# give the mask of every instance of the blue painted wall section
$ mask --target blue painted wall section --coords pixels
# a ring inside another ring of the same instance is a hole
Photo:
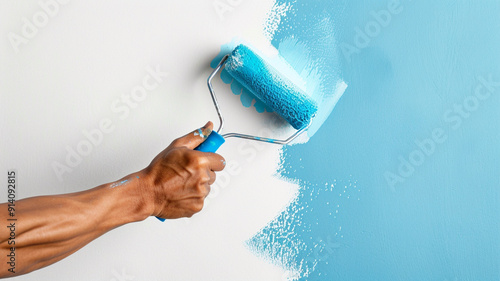
[[[301,186],[297,199],[277,218],[248,242],[249,247],[261,255],[289,268],[300,268],[302,272],[293,276],[305,280],[500,280],[500,95],[500,1],[480,1],[358,1],[278,0],[276,5],[289,4],[293,7],[282,20],[272,42],[275,47],[292,38],[310,50],[309,60],[314,61],[323,79],[322,89],[331,89],[340,76],[349,86],[330,117],[308,143],[285,148],[279,175],[296,182]],[[294,61],[290,54],[282,53],[285,59]]]

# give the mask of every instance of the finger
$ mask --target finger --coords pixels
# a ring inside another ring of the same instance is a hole
[[[193,198],[188,201],[186,207],[187,211],[192,215],[199,212],[203,209],[204,205],[204,199],[198,198]]]
[[[198,190],[200,197],[206,198],[208,195],[210,191],[210,183],[211,178],[207,181],[205,181],[205,183],[200,185]]]
[[[211,185],[215,182],[216,178],[216,176],[215,172],[211,171],[209,173],[210,179],[208,183],[210,185]]]
[[[179,138],[172,142],[172,146],[175,147],[182,147],[182,146],[186,147],[190,149],[193,149],[200,145],[211,133],[213,129],[213,123],[209,121],[204,126],[189,133]]]
[[[221,155],[214,153],[204,153],[206,158],[208,161],[208,167],[209,167],[211,171],[222,171],[226,165],[226,161],[225,160]]]
[[[196,183],[192,184],[189,188],[186,189],[190,197],[198,197],[203,198],[207,196],[210,191],[210,182],[212,179],[209,170],[205,169],[205,170],[200,172],[203,174],[200,174],[197,178]]]
[[[205,199],[209,194],[211,190],[211,189],[210,185],[207,185],[206,189],[207,191],[203,198]]]

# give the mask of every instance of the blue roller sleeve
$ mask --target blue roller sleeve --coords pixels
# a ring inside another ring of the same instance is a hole
[[[290,123],[295,129],[299,129],[309,124],[310,121],[318,110],[317,104],[313,99],[286,77],[282,75],[262,58],[245,45],[240,45],[233,50],[225,64],[225,70],[242,85],[249,90],[259,99]]]
[[[225,141],[225,140],[221,135],[214,131],[212,131],[212,132],[206,140],[201,144],[197,147],[196,146],[195,150],[203,152],[208,152],[215,153],[218,149]],[[166,221],[165,220],[164,218],[156,217],[156,218],[162,222]]]

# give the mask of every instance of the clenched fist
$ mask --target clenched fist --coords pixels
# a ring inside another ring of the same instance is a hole
[[[151,215],[163,218],[170,219],[185,217],[190,217],[194,214],[202,210],[205,199],[210,191],[210,185],[214,183],[216,178],[215,171],[221,171],[225,165],[225,161],[223,157],[218,154],[197,151],[193,150],[205,140],[212,131],[213,124],[209,121],[205,126],[173,141],[167,148],[154,158],[150,165],[142,171],[145,175],[145,182],[147,187],[149,196],[148,200],[151,210]]]

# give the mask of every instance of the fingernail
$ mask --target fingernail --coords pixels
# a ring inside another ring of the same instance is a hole
[[[204,139],[205,139],[211,134],[212,130],[212,129],[204,127],[201,128],[196,130],[194,133],[195,136],[199,136],[198,135]]]
[[[212,121],[208,121],[204,126],[201,127],[204,128],[208,127],[211,122]]]
[[[208,137],[212,132],[212,129],[208,128],[203,128],[201,129],[202,133],[202,136],[204,139]]]

